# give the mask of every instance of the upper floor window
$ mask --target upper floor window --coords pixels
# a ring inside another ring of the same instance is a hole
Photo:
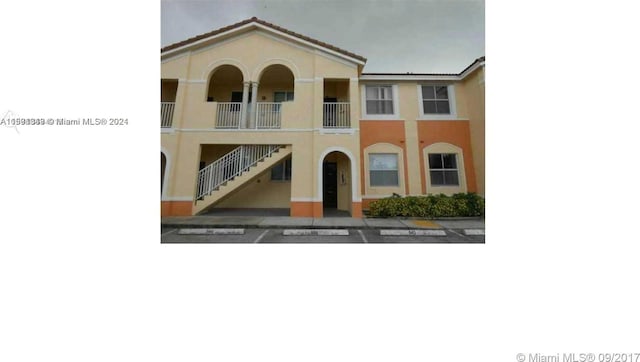
[[[449,92],[448,86],[436,85],[422,85],[422,94],[423,114],[451,114],[451,110]]]
[[[429,153],[428,155],[430,178],[432,186],[459,186],[459,181],[458,170],[456,154],[450,153]]]
[[[389,85],[382,86],[378,85],[365,85],[366,101],[366,113],[369,115],[390,115],[394,114],[393,93],[393,87]]]

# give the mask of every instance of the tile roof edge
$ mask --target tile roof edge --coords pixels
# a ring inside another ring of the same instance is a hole
[[[366,63],[366,58],[338,47],[318,40],[292,31],[258,18],[256,16],[233,24],[204,33],[184,40],[176,43],[170,44],[161,48],[161,53],[180,48],[182,47],[207,38],[216,35],[238,28],[251,23],[259,24],[280,32],[293,36],[302,40],[310,42],[341,54],[358,60]]]

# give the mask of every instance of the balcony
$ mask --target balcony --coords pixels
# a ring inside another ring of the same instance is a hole
[[[173,123],[173,117],[175,105],[175,102],[161,102],[161,128],[171,128]]]
[[[216,128],[225,129],[229,129],[240,128],[241,124],[240,120],[242,115],[242,102],[219,102],[217,105],[217,109]]]
[[[242,103],[238,102],[218,102],[217,106],[215,127],[219,129],[277,129],[281,128],[281,103],[275,102],[258,102],[256,106],[255,117],[249,112],[243,112]],[[245,122],[243,119],[243,114],[247,114],[248,118]],[[249,109],[252,107],[249,103]]]
[[[347,102],[324,102],[323,107],[323,128],[350,128],[350,104]]]
[[[279,129],[281,126],[281,104],[273,102],[258,102],[256,110],[256,129]]]

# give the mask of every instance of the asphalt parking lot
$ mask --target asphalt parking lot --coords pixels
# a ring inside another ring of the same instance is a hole
[[[252,228],[242,229],[244,234],[236,235],[181,235],[178,228],[161,228],[161,244],[195,244],[210,243],[214,244],[247,243],[274,244],[297,243],[301,244],[310,243],[412,243],[466,243],[481,244],[485,242],[485,235],[466,235],[464,230],[443,229],[445,235],[441,236],[423,235],[403,235],[399,236],[381,235],[381,229],[342,229],[342,233],[346,230],[349,235],[319,235],[315,232],[308,230],[304,232],[312,235],[284,235],[286,230],[291,233],[290,229],[270,229]]]

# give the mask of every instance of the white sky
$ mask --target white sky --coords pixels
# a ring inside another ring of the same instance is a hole
[[[368,58],[364,72],[458,73],[480,56],[485,55],[485,16],[483,0],[408,0],[390,1],[362,0],[322,1],[300,0],[214,0],[210,1],[161,1],[161,44],[165,46],[254,16],[296,32],[339,47]]]

